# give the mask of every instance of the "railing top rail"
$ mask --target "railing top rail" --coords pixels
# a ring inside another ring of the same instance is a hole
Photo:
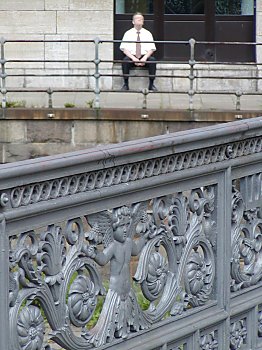
[[[57,40],[51,39],[9,39],[2,37],[0,40],[3,43],[47,43],[51,42],[52,43],[56,42],[69,43],[75,43],[73,42],[82,43],[119,43],[126,42],[124,43],[137,42],[135,41],[124,41],[121,39],[105,39],[97,37],[90,39],[61,39]],[[159,44],[188,44],[192,42],[196,44],[215,45],[225,45],[223,44],[232,45],[262,45],[262,42],[235,41],[207,41],[197,40],[193,38],[188,39],[190,40],[154,40],[154,43]],[[150,43],[152,41],[142,41],[146,43]]]
[[[262,116],[257,118],[249,119],[184,131],[136,140],[115,144],[93,148],[57,155],[22,161],[0,165],[0,189],[4,189],[53,178],[57,178],[77,174],[84,172],[109,168],[140,161],[196,150],[224,144],[262,135]]]

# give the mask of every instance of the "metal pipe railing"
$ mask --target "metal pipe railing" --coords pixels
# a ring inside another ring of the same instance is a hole
[[[111,73],[105,73],[100,65],[107,64],[121,64],[123,60],[103,60],[100,50],[100,45],[104,43],[113,44],[122,42],[118,40],[103,40],[96,38],[93,40],[60,40],[56,41],[50,40],[5,40],[3,37],[0,42],[1,48],[1,56],[0,60],[1,70],[0,76],[2,100],[1,105],[3,109],[7,108],[7,94],[17,92],[25,93],[32,92],[45,92],[48,97],[48,107],[53,108],[53,94],[59,92],[94,92],[94,101],[93,108],[101,108],[100,97],[102,92],[120,92],[120,89],[110,89],[101,87],[101,79],[106,78],[120,78],[124,75],[114,73],[111,65]],[[198,79],[206,80],[213,79],[230,79],[238,81],[244,81],[250,79],[257,82],[261,79],[259,75],[250,77],[249,75],[230,75],[223,77],[214,74],[210,75],[204,74],[198,77],[197,73],[198,67],[205,68],[206,64],[233,66],[245,65],[250,66],[255,66],[259,70],[262,63],[246,62],[222,62],[196,61],[196,46],[201,45],[251,45],[256,47],[262,44],[262,43],[238,42],[215,42],[197,41],[193,38],[188,41],[155,41],[156,44],[189,45],[189,58],[187,62],[161,61],[155,61],[163,65],[170,64],[175,65],[183,63],[189,66],[188,71],[188,75],[174,74],[157,74],[157,79],[164,79],[168,78],[189,80],[189,89],[183,89],[161,90],[157,93],[180,94],[187,94],[189,99],[189,109],[194,110],[194,96],[198,94],[220,95],[227,94],[233,94],[236,98],[236,110],[241,110],[241,96],[246,95],[256,95],[261,93],[256,90],[252,91],[245,91],[239,88],[235,89],[220,90],[205,89],[198,89],[196,83]],[[5,52],[5,45],[8,43],[49,43],[47,42],[68,43],[88,43],[94,45],[94,59],[75,59],[69,60],[33,59],[7,58]],[[38,82],[35,87],[18,86],[16,87],[9,87],[7,83],[7,79],[20,77],[25,78],[56,78],[60,77],[77,79],[82,77],[87,78],[94,78],[94,88],[82,88],[59,86],[54,86],[40,87]],[[71,67],[67,68],[65,72],[58,73],[54,72],[50,73],[50,69],[55,69],[55,66],[50,68],[46,68],[46,63],[53,64],[59,63],[78,64],[90,64],[95,66],[83,73],[79,72],[75,73]],[[28,67],[22,72],[13,72],[13,68],[12,64],[33,64],[43,63],[43,72],[29,72],[34,68]],[[150,92],[146,89],[131,90],[143,95],[142,108],[147,109],[147,97]],[[148,74],[140,74],[139,77],[148,77]]]

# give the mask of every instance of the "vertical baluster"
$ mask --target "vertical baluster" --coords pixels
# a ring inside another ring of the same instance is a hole
[[[99,46],[100,40],[99,38],[95,38],[94,42],[95,44],[95,58],[94,62],[95,66],[95,75],[94,73],[95,81],[95,91],[94,89],[95,95],[95,100],[94,107],[96,108],[100,108],[100,79],[101,75],[99,71],[99,65],[101,61],[99,58]]]
[[[7,94],[6,85],[6,78],[5,65],[6,61],[5,58],[4,49],[5,39],[3,38],[0,39],[1,51],[1,57],[0,61],[1,67],[1,75],[0,73],[1,81],[1,85],[2,101],[1,106],[2,104],[2,108],[6,108],[6,92]]]
[[[190,49],[190,57],[189,61],[190,69],[190,73],[188,77],[189,77],[190,85],[188,93],[189,97],[189,109],[192,110],[193,110],[193,97],[195,93],[194,86],[194,81],[195,77],[194,72],[195,58],[195,50],[194,52],[195,44],[195,40],[191,38],[189,41]]]

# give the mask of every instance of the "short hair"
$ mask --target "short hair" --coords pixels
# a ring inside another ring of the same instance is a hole
[[[144,16],[141,12],[137,12],[135,13],[134,13],[132,18],[134,19],[134,17],[140,15],[138,16],[143,16],[144,18]]]
[[[113,209],[112,216],[112,225],[114,231],[122,221],[123,223],[123,221],[129,224],[130,224],[131,219],[130,210],[127,206],[123,206],[121,207],[120,207]]]

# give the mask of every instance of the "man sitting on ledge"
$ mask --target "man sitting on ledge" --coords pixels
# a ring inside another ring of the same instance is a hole
[[[154,82],[156,71],[156,59],[152,56],[156,48],[152,34],[147,30],[143,28],[144,20],[144,16],[140,13],[135,13],[133,16],[133,28],[132,28],[125,32],[122,41],[128,41],[126,42],[122,42],[120,46],[120,50],[122,50],[125,55],[122,65],[122,70],[124,77],[124,84],[121,90],[129,90],[129,86],[128,81],[130,69],[133,66],[144,66],[148,69],[149,75],[149,91],[158,91],[154,84]]]

